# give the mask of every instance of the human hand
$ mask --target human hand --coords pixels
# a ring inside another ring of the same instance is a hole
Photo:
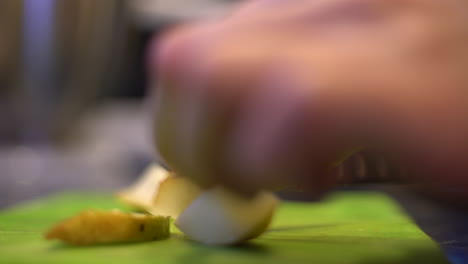
[[[222,20],[201,22],[183,27],[170,33],[152,47],[150,71],[157,72],[158,80],[156,122],[156,144],[162,156],[173,170],[205,184],[222,183],[237,189],[249,189],[282,187],[298,187],[313,192],[324,192],[342,181],[331,167],[343,155],[357,146],[370,146],[389,154],[407,168],[406,181],[419,182],[438,188],[442,186],[468,188],[467,171],[463,154],[468,148],[465,136],[468,132],[466,87],[468,82],[465,70],[468,66],[468,36],[463,1],[419,0],[388,1],[384,0],[285,1],[264,0],[247,2],[230,16]]]

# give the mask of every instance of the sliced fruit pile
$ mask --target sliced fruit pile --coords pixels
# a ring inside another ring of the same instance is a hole
[[[58,239],[71,244],[80,245],[102,243],[142,241],[165,238],[169,236],[170,217],[176,219],[175,224],[188,238],[205,244],[216,245],[226,245],[237,244],[261,235],[267,228],[273,216],[278,200],[274,194],[269,192],[260,192],[252,197],[247,198],[234,193],[220,186],[204,190],[186,178],[174,175],[158,165],[151,165],[143,174],[139,180],[131,186],[118,193],[118,198],[123,202],[137,209],[144,211],[150,214],[136,214],[119,212],[86,211],[73,218],[63,221],[49,231],[46,236],[49,239]]]
[[[261,235],[267,228],[273,216],[278,200],[274,194],[269,192],[259,192],[255,196],[248,198],[233,193],[222,187],[217,187],[207,190],[203,190],[188,179],[168,172],[162,176],[164,169],[156,165],[152,165],[137,183],[120,193],[119,197],[122,201],[153,214],[170,216],[176,219],[175,225],[188,237],[196,241],[206,244],[220,245],[237,244]]]

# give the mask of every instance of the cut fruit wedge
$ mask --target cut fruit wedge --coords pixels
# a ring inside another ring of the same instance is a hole
[[[263,233],[269,225],[278,202],[278,200],[275,195],[269,192],[260,192],[251,198],[242,197],[227,190],[221,187],[217,187],[200,194],[182,213],[176,221],[176,226],[191,239],[209,245],[226,245],[237,244],[256,237]]]
[[[195,183],[184,177],[176,176],[158,165],[151,165],[143,174],[143,175],[136,183],[118,194],[119,199],[125,203],[138,209],[143,210],[155,215],[163,215],[175,218],[201,193],[201,189]]]
[[[136,183],[118,193],[117,195],[120,200],[125,203],[140,210],[148,211],[153,205],[153,201],[159,191],[159,187],[162,181],[163,181],[169,177],[171,177],[171,173],[159,165],[155,164],[151,164],[143,173],[142,176],[138,179]]]
[[[168,238],[170,235],[170,217],[149,215],[149,214],[126,213],[118,210],[107,211],[87,210],[73,217],[60,222],[49,230],[46,235],[46,239],[57,239],[72,245],[85,245],[113,243],[132,242],[147,241]]]
[[[165,215],[170,216],[176,219],[190,204],[201,192],[201,188],[188,179],[183,177],[177,176],[171,176],[161,182],[157,195],[155,196],[151,207],[148,208],[148,212],[159,215]]]

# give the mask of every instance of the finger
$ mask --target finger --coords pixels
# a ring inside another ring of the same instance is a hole
[[[192,80],[192,88],[185,95],[187,100],[184,106],[186,114],[185,125],[191,132],[185,147],[186,160],[191,163],[191,170],[188,176],[205,185],[213,184],[222,182],[230,172],[225,166],[225,149],[229,142],[229,135],[238,112],[242,107],[244,99],[255,86],[254,81],[258,67],[249,63],[249,58],[238,60],[233,57],[227,58],[220,58],[212,55],[221,53],[213,50],[203,58],[203,65],[198,67],[197,75]],[[220,46],[213,49],[222,49],[224,54],[233,54],[231,47]]]
[[[154,142],[157,150],[165,163],[173,170],[174,165],[178,163],[178,155],[174,146],[175,140],[175,133],[178,132],[176,123],[175,114],[177,110],[177,100],[172,89],[161,86],[155,95],[154,120]]]
[[[187,104],[193,86],[192,82],[196,74],[197,64],[199,60],[201,52],[199,47],[204,45],[203,41],[209,41],[205,38],[212,30],[211,24],[208,23],[204,24],[187,26],[180,28],[169,33],[153,45],[153,50],[150,54],[151,58],[150,66],[159,78],[156,81],[159,85],[156,92],[155,121],[155,136],[157,148],[161,153],[161,155],[170,166],[174,170],[178,171],[182,170],[186,171],[190,164],[186,164],[188,159],[186,153],[186,147],[191,141],[191,136],[192,130],[190,121],[192,113],[190,104]]]

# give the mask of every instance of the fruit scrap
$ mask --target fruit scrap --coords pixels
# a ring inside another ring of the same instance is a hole
[[[59,223],[50,229],[46,234],[46,239],[57,239],[72,245],[82,245],[103,244],[146,241],[168,238],[170,235],[170,217],[135,213],[128,213],[117,210],[108,211],[90,210],[82,212],[75,216]]]

